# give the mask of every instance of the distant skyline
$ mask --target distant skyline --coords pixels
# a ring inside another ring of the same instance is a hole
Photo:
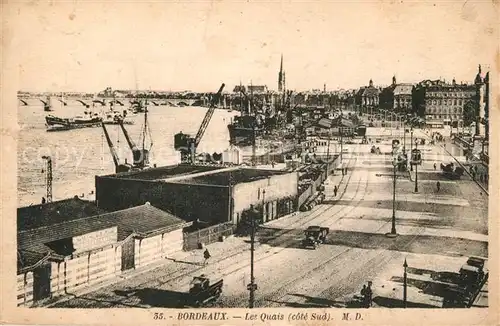
[[[497,36],[496,9],[492,2],[476,1],[436,3],[429,2],[405,3],[374,2],[334,3],[311,2],[305,3],[222,3],[210,1],[186,3],[130,3],[116,2],[96,3],[74,2],[50,4],[8,4],[8,17],[12,17],[13,36],[10,45],[19,51],[9,59],[17,61],[19,69],[18,89],[24,91],[60,91],[97,92],[109,87],[115,89],[216,91],[223,81],[229,89],[238,84],[264,84],[273,90],[277,89],[280,57],[283,52],[287,88],[298,90],[322,89],[325,82],[329,91],[338,88],[350,89],[368,85],[370,78],[377,85],[389,85],[394,74],[399,82],[415,83],[425,79],[442,79],[472,82],[480,63],[487,71],[496,46],[487,35]]]

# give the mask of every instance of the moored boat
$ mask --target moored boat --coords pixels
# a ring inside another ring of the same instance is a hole
[[[103,119],[103,123],[106,124],[119,124],[121,120],[122,124],[134,124],[134,122],[131,117],[136,115],[137,114],[132,114],[127,111],[128,110],[123,110],[123,114],[116,111],[110,111],[104,114]]]
[[[99,126],[103,119],[97,114],[88,114],[85,116],[77,116],[73,118],[62,118],[51,115],[45,117],[46,121],[47,131],[53,131],[68,130],[82,128],[96,127]]]

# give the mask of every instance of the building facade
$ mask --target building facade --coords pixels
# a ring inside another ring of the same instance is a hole
[[[370,78],[369,84],[367,87],[363,87],[357,92],[356,97],[356,104],[362,108],[369,108],[378,107],[379,105],[379,98],[380,90],[377,88],[373,86],[373,82]]]
[[[409,113],[412,109],[412,95],[413,85],[406,83],[399,83],[401,84],[396,84],[393,93],[393,108],[395,112],[407,112]]]
[[[401,113],[410,113],[412,110],[412,97],[413,85],[408,83],[397,83],[395,75],[393,77],[391,85],[382,89],[379,96],[380,109],[388,110]]]
[[[74,198],[56,202],[20,208],[18,210],[18,219],[29,221],[18,228],[17,241],[17,306],[30,306],[54,297],[65,295],[89,286],[117,276],[123,272],[153,263],[183,249],[184,236],[183,229],[192,224],[148,204],[110,213],[103,213],[93,203]]]
[[[105,176],[96,176],[96,197],[99,207],[111,211],[143,204],[147,201],[161,209],[167,211],[188,221],[200,220],[212,225],[230,222],[238,225],[242,211],[249,209],[250,204],[255,205],[259,204],[269,206],[264,212],[272,212],[269,218],[273,219],[283,216],[284,207],[293,202],[297,196],[297,177],[295,173],[272,170],[266,170],[236,167],[230,168],[179,165],[171,167],[162,167],[136,172]],[[262,198],[254,200],[258,193],[265,190],[267,194]]]
[[[441,80],[426,80],[419,83],[415,88],[413,92],[413,106],[415,111],[419,116],[424,117],[427,125],[431,127],[441,127],[445,126],[460,127],[464,126],[463,120],[464,108],[476,101],[476,86],[468,84],[457,84],[454,79],[451,84]]]

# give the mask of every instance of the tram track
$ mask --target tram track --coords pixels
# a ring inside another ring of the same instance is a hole
[[[281,282],[279,288],[268,294],[260,298],[256,298],[256,303],[262,303],[262,301],[267,301],[267,298],[274,296],[298,281],[305,278],[309,275],[320,269],[324,266],[333,261],[348,251],[352,250],[352,248],[348,248],[342,252],[317,265],[311,269],[288,281],[284,284]],[[352,206],[343,206],[340,211],[336,213],[337,216],[341,211],[346,210],[342,215],[333,221],[329,221],[329,225],[334,225],[344,218],[350,213],[356,209],[364,198],[366,194],[366,190],[370,178],[370,174],[368,174],[368,178],[362,183],[358,182],[357,187],[353,196],[353,199],[359,195],[361,185],[363,184],[364,193],[362,194],[361,198],[357,199],[357,203]],[[288,243],[287,245],[280,245],[284,248],[276,252],[276,251],[271,255],[259,258],[256,262],[260,262],[292,246]],[[243,301],[237,299],[235,300],[231,300],[234,307],[240,307]],[[324,216],[326,217],[320,220],[315,220],[315,222],[320,224],[328,220],[331,220],[332,216]],[[384,224],[379,230],[386,226]],[[294,239],[289,242],[296,242]],[[349,181],[352,176],[352,174],[350,174]],[[225,301],[222,299],[221,304]],[[226,307],[226,306],[222,304],[221,306]],[[324,210],[328,212],[328,209]],[[231,273],[227,273],[228,276]],[[281,296],[282,297],[287,296],[285,295]]]
[[[294,222],[287,227],[290,228],[282,231],[274,238],[278,238],[295,231],[298,228],[304,226],[313,221],[316,223],[321,223],[343,213],[343,214],[332,222],[335,223],[346,216],[356,208],[349,206],[344,206],[334,213],[329,215],[317,222],[316,219],[331,210],[336,208],[335,205],[318,205],[316,210],[307,214],[304,218]],[[206,266],[192,269],[188,268],[182,269],[157,278],[155,282],[151,284],[151,280],[146,281],[134,286],[134,289],[139,289],[146,285],[149,287],[160,287],[166,284],[174,282],[206,269]],[[209,265],[216,266],[222,262],[227,261],[239,255],[245,254],[249,249],[247,244],[234,247],[230,254]],[[297,241],[294,239],[288,239],[279,244],[282,248],[256,260],[256,262],[265,260],[272,256],[289,248]],[[223,273],[220,277],[224,277],[231,274],[248,267],[249,263],[244,265]],[[348,177],[343,190],[338,199],[342,199],[346,192],[353,173],[351,172]],[[358,184],[352,199],[356,198],[359,194],[362,183]],[[358,161],[356,156],[351,156],[348,165],[349,166]],[[363,185],[365,189],[368,182],[368,178]],[[362,199],[357,200],[358,206]],[[119,305],[121,300],[115,303]],[[78,298],[85,299],[83,296]],[[331,194],[329,198],[333,199]]]
[[[304,218],[297,221],[288,226],[290,229],[283,230],[274,237],[277,238],[295,231],[297,227],[302,227],[331,209],[335,208],[334,204],[326,207],[320,207],[324,205],[318,205],[316,210],[310,212]],[[155,285],[156,286],[161,286],[167,283],[173,282],[196,272],[201,271],[207,267],[205,266],[193,269],[188,269],[182,270],[188,272],[178,275],[179,270],[161,277]],[[210,264],[212,265],[221,263],[249,251],[248,244],[242,244],[242,245],[235,247],[230,251],[231,253],[216,261]],[[348,178],[343,192],[341,196],[345,194],[347,187],[352,176],[352,172]],[[344,207],[330,217],[334,216],[348,207]],[[150,282],[146,281],[135,287],[140,287]],[[248,265],[223,275],[225,276],[233,272],[248,266]],[[350,166],[353,158],[351,157],[348,164]],[[291,246],[289,244],[288,247],[281,249],[283,250]],[[357,162],[357,157],[353,159]]]

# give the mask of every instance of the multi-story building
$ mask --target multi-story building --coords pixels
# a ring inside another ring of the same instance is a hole
[[[356,97],[356,104],[361,106],[361,108],[363,108],[378,107],[379,103],[379,98],[380,90],[377,88],[373,86],[373,81],[370,79],[368,87],[363,87],[357,92]]]
[[[433,127],[442,127],[444,126],[463,127],[463,116],[464,108],[471,103],[474,103],[476,95],[476,86],[468,84],[457,84],[454,79],[451,84],[441,80],[424,80],[415,87],[413,93],[413,107],[419,116],[424,117],[428,126]]]
[[[408,83],[397,83],[395,75],[393,77],[391,85],[385,88],[380,92],[379,97],[380,108],[387,110],[391,110],[397,112],[410,112],[412,109],[412,95],[413,85]]]
[[[268,91],[268,87],[265,85],[248,85],[247,88],[249,93],[267,93]]]
[[[412,107],[412,95],[413,85],[408,83],[400,83],[395,86],[393,93],[393,110],[400,112],[407,112],[411,111]]]

